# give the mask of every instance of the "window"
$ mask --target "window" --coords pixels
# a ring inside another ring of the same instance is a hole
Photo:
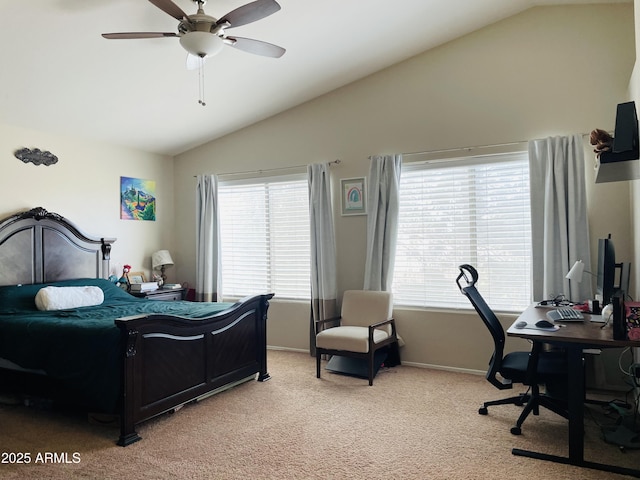
[[[404,164],[400,184],[400,205],[399,226],[393,284],[394,302],[399,305],[448,308],[471,308],[469,302],[460,292],[455,282],[460,264],[468,263],[476,267],[479,273],[478,289],[492,309],[507,311],[521,311],[531,303],[531,237],[528,157],[525,152],[410,165]]]
[[[220,182],[219,192],[221,243],[222,283],[223,296],[242,296],[265,292],[274,292],[278,298],[310,299],[310,237],[307,175],[301,175],[274,177],[267,179]]]

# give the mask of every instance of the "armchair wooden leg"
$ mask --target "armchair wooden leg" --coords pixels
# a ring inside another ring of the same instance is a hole
[[[368,361],[368,372],[369,386],[372,386],[373,382],[374,370],[374,355],[375,353],[372,349],[369,354]]]
[[[321,355],[322,354],[318,353],[316,355],[316,368],[317,378],[321,378],[321,372],[320,374],[321,368]]]

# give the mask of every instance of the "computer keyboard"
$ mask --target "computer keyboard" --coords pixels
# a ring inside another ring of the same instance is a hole
[[[554,322],[557,321],[579,321],[584,319],[583,314],[579,311],[569,307],[562,307],[555,309],[549,310],[546,314],[548,319]]]

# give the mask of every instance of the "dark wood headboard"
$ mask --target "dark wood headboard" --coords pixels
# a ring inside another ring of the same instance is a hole
[[[73,223],[58,214],[50,212],[40,206],[30,210],[15,214],[0,221],[0,285],[8,285],[42,283],[77,278],[107,278],[109,274],[109,265],[111,245],[115,242],[116,238],[95,238],[82,233]]]

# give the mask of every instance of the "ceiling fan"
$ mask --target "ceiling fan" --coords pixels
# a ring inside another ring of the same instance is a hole
[[[148,0],[154,5],[179,21],[177,33],[169,32],[138,32],[106,33],[101,35],[107,39],[133,39],[178,37],[181,45],[190,55],[187,60],[187,64],[190,69],[194,64],[190,61],[191,55],[203,60],[208,57],[216,55],[226,45],[254,54],[276,58],[280,57],[286,52],[284,48],[265,42],[249,38],[226,36],[226,29],[234,28],[254,22],[275,13],[281,9],[280,5],[274,0],[257,0],[240,7],[228,13],[219,19],[206,14],[203,9],[206,0],[193,0],[198,6],[197,13],[189,16],[171,0]]]

